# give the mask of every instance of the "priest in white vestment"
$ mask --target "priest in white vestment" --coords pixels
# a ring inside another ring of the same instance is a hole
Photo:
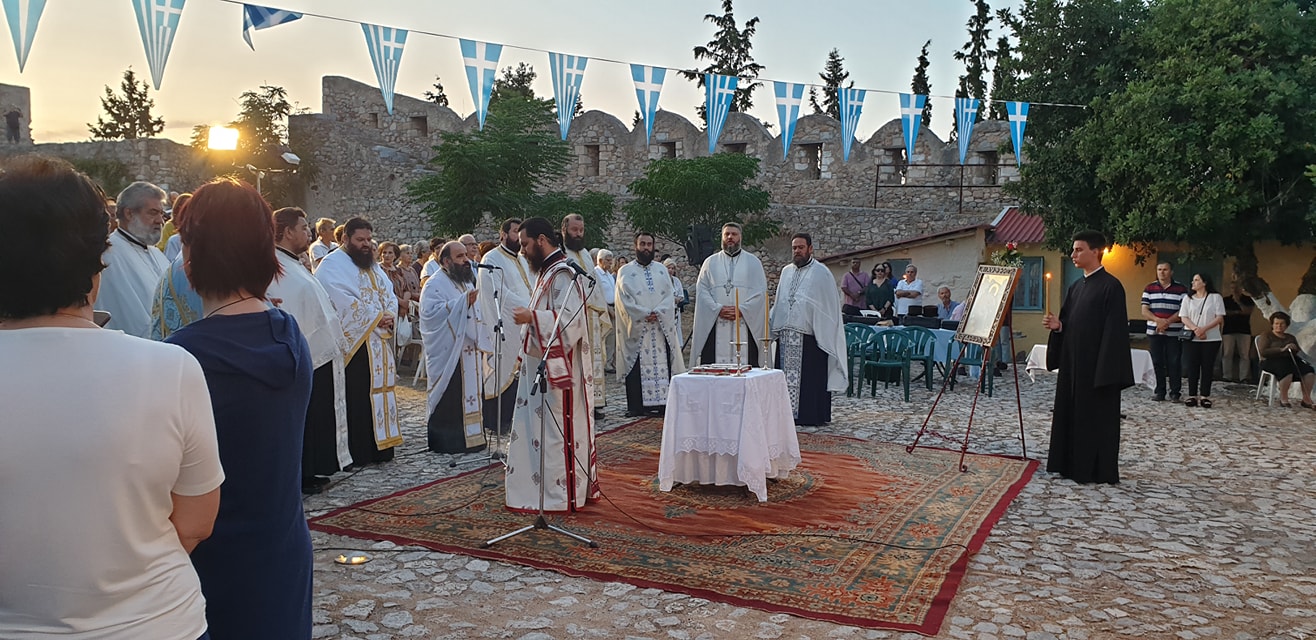
[[[339,318],[325,289],[304,265],[299,257],[307,250],[309,237],[306,214],[302,209],[290,207],[274,211],[276,254],[283,272],[270,283],[266,297],[294,317],[307,341],[314,369],[312,389],[304,427],[302,461],[302,493],[313,494],[321,492],[332,474],[353,464],[349,446],[345,365],[344,354],[348,347]]]
[[[744,342],[741,362],[755,367],[768,360],[762,352],[767,308],[767,284],[765,272],[760,259],[742,248],[742,230],[739,224],[729,223],[722,227],[722,251],[714,254],[704,260],[697,279],[693,336],[692,359],[701,364],[735,364],[736,318],[740,321],[740,341]],[[738,298],[739,313],[735,310]]]
[[[675,325],[675,308],[672,279],[665,266],[653,260],[654,236],[647,232],[638,232],[635,237],[636,260],[626,265],[618,272],[616,296],[618,351],[618,376],[625,382],[628,416],[659,415],[664,413],[671,376],[684,372],[681,344]]]
[[[478,305],[484,324],[490,327],[491,340],[495,342],[485,357],[483,396],[484,429],[505,436],[509,431],[514,411],[522,340],[522,327],[513,322],[512,310],[529,306],[531,290],[535,277],[526,261],[520,255],[519,233],[520,219],[512,218],[501,225],[499,245],[485,254],[484,263],[490,269],[480,269],[478,277]],[[492,330],[501,316],[502,339]],[[500,353],[495,353],[493,347],[500,347]],[[501,424],[497,423],[501,409]]]
[[[344,353],[346,380],[349,445],[354,466],[392,460],[394,447],[402,442],[398,421],[395,391],[396,373],[392,343],[398,303],[389,278],[375,260],[372,242],[373,227],[364,218],[354,217],[345,223],[343,244],[323,258],[315,271],[315,277],[324,287],[337,313],[348,347]]]
[[[843,391],[847,385],[846,362],[847,354],[840,309],[839,287],[827,267],[812,259],[812,243],[809,234],[799,233],[792,238],[793,262],[783,268],[778,284],[777,293],[770,312],[772,336],[778,341],[777,362],[787,379],[796,425],[824,425],[831,420],[831,393]]]
[[[478,294],[466,247],[461,242],[453,241],[444,245],[439,252],[440,271],[428,279],[421,292],[419,321],[424,347],[426,374],[429,382],[427,407],[428,423],[428,448],[431,452],[456,454],[482,450],[486,445],[482,417],[483,389],[482,352],[490,351],[491,343],[481,324],[480,311],[476,304]]]
[[[593,355],[592,369],[595,418],[601,417],[601,408],[606,406],[606,350],[603,344],[603,337],[609,333],[612,328],[612,316],[609,312],[606,297],[596,280],[582,280],[587,292],[589,339]],[[576,263],[587,274],[593,274],[595,265],[593,260],[585,246],[585,225],[583,217],[577,214],[570,214],[564,217],[561,230],[566,257]]]
[[[520,229],[521,252],[537,275],[529,307],[514,309],[513,321],[523,328],[522,362],[506,474],[506,503],[509,509],[527,512],[538,511],[542,489],[544,511],[575,511],[599,496],[592,410],[592,356],[585,311],[587,294],[584,280],[567,266],[558,235],[549,222],[541,217],[524,220]],[[536,385],[541,366],[543,387]]]
[[[112,315],[106,328],[120,330],[127,334],[150,339],[152,323],[151,315],[154,293],[169,265],[162,252],[155,246],[161,237],[166,199],[166,193],[151,183],[135,182],[123,190],[117,200],[116,216],[119,222],[119,228],[108,236],[109,247],[102,256],[106,267],[101,273],[100,293],[95,307]]]

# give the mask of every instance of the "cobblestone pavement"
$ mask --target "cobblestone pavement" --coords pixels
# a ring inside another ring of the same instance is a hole
[[[1229,638],[1316,638],[1316,412],[1254,403],[1246,386],[1221,385],[1212,410],[1152,402],[1146,387],[1125,391],[1120,485],[1081,486],[1040,470],[1012,504],[973,560],[937,638]],[[680,594],[576,578],[512,564],[315,533],[314,635],[318,638],[512,638],[530,640],[553,638],[920,638],[917,634],[861,629],[717,603]],[[305,500],[309,516],[471,469],[481,457],[425,453],[424,395],[415,389],[399,389],[405,439],[396,461],[337,476],[328,491]],[[877,390],[877,397],[835,398],[833,424],[812,431],[908,444],[935,397],[919,385],[906,405],[896,387]],[[1009,372],[997,381],[995,397],[979,401],[971,451],[1018,454],[1015,384]],[[1041,373],[1035,383],[1021,377],[1022,410],[1029,456],[1045,459],[1055,377]],[[960,385],[943,399],[932,422],[949,432],[963,432],[973,385]],[[600,431],[625,424],[619,386],[615,385]],[[356,568],[333,564],[341,549],[365,549],[374,561]]]

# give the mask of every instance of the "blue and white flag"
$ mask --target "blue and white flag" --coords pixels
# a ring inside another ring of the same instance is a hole
[[[549,52],[549,57],[551,74],[561,138],[566,140],[579,97],[581,84],[588,60],[588,57],[553,53]]]
[[[460,39],[460,45],[468,81],[477,116],[478,126],[482,130],[484,126],[502,48],[502,44],[497,44]]]
[[[646,145],[650,141],[653,123],[657,113],[659,100],[665,78],[666,68],[641,65],[632,63],[630,67],[641,114],[645,124],[646,138]]]
[[[958,146],[960,164],[964,164],[980,102],[978,99],[963,97],[956,97],[955,102]]]
[[[715,154],[716,144],[732,106],[739,77],[705,73],[705,91],[706,95],[705,108],[707,126],[709,155]]]
[[[407,30],[361,23],[375,72],[388,113],[392,115],[395,86],[402,56],[408,33]]]
[[[254,46],[249,33],[253,30],[261,30],[300,19],[303,14],[280,9],[274,9],[248,4],[243,4],[243,38],[254,52]]]
[[[788,154],[795,126],[797,122],[805,88],[805,84],[797,84],[774,81],[774,90],[778,119],[781,132],[782,147],[784,156]]]
[[[1024,102],[1007,101],[1006,105],[1009,127],[1017,165],[1021,167],[1023,139],[1030,103]]]
[[[152,77],[154,88],[159,91],[166,63],[186,0],[132,0],[137,20]]]
[[[847,162],[852,145],[855,140],[857,125],[860,118],[866,90],[861,89],[838,87],[838,103],[841,120],[843,157]]]
[[[927,97],[926,95],[903,94],[899,94],[902,129],[906,151],[906,164],[912,164],[916,139],[922,123],[922,116]]]
[[[18,60],[21,74],[22,73],[33,42],[39,21],[47,0],[3,0],[3,4]]]

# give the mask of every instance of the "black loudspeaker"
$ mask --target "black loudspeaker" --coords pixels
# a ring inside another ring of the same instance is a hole
[[[701,266],[703,260],[715,253],[720,247],[714,236],[713,231],[708,225],[697,224],[689,226],[686,239],[684,243],[686,251],[688,264],[697,267]]]
[[[941,326],[940,328],[953,331],[957,330],[959,325],[959,321],[949,320],[945,320],[941,322]]]
[[[924,305],[922,308],[922,315],[925,317],[938,317],[938,310],[937,305]]]
[[[902,324],[906,326],[915,326],[933,329],[941,328],[941,321],[935,317],[913,316],[906,316]]]
[[[908,308],[906,316],[913,316],[917,317],[923,315],[923,307],[915,305],[912,305]]]

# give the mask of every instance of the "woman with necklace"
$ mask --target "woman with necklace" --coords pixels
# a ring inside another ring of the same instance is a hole
[[[882,317],[889,317],[893,308],[895,299],[893,286],[890,281],[890,277],[892,268],[889,262],[883,262],[874,266],[871,273],[871,280],[865,292],[866,308],[880,313]]]
[[[0,540],[5,550],[0,585],[0,638],[48,637],[52,633],[111,640],[158,638],[189,640],[208,638],[205,597],[188,555],[210,533],[220,501],[220,484],[224,481],[207,384],[196,359],[178,347],[102,329],[93,321],[108,233],[104,194],[91,180],[62,161],[29,156],[5,161],[0,176],[0,224],[24,240],[0,255],[0,356],[8,366],[0,368],[0,443]]]
[[[273,214],[269,206],[249,184],[220,178],[196,190],[180,226],[185,272],[203,302],[203,318],[172,334],[167,341],[184,347],[200,361],[210,390],[222,462],[227,473],[213,535],[191,555],[207,600],[206,614],[212,639],[310,639],[311,630],[312,559],[310,537],[302,508],[300,467],[306,414],[310,396],[313,364],[307,343],[293,316],[266,303],[267,286],[281,270],[275,254]]]
[[[1220,349],[1222,339],[1221,328],[1224,322],[1225,310],[1223,299],[1216,290],[1209,276],[1199,273],[1194,275],[1190,287],[1192,293],[1183,299],[1179,313],[1185,328],[1192,336],[1183,346],[1183,361],[1187,371],[1189,397],[1183,402],[1188,407],[1212,408],[1210,393],[1215,361]]]

